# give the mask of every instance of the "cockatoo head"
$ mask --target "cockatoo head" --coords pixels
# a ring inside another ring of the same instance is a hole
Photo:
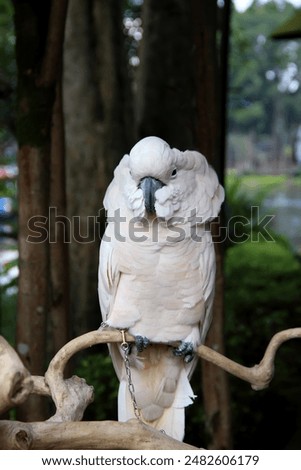
[[[117,189],[122,192],[124,205],[132,216],[140,218],[155,216],[166,221],[183,219],[190,220],[193,214],[202,224],[217,216],[224,198],[224,190],[219,184],[215,171],[209,166],[205,157],[197,151],[188,151],[182,152],[169,146],[165,141],[160,138],[152,136],[140,140],[131,150],[129,155],[125,155],[116,169],[113,181],[107,192],[105,199],[105,206],[109,211],[118,209],[120,205],[120,200],[117,195]]]
[[[158,190],[168,185],[170,181],[176,177],[177,169],[174,155],[169,145],[163,140],[157,137],[146,137],[138,142],[132,149],[130,153],[129,164],[130,172],[131,176],[136,183],[138,188],[142,190],[145,208],[148,214],[153,214],[156,212],[156,194]]]

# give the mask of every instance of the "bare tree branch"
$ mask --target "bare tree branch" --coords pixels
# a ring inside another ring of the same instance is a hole
[[[56,406],[56,412],[48,421],[53,422],[80,421],[86,408],[93,400],[93,387],[87,385],[84,379],[74,376],[68,379],[64,379],[64,371],[70,358],[78,352],[97,344],[113,342],[121,342],[122,338],[121,333],[117,330],[105,329],[107,330],[98,330],[90,332],[72,340],[62,347],[54,357],[50,363],[48,369],[45,374],[45,378],[40,376],[31,376],[32,384],[32,393],[40,395],[51,396]],[[132,342],[136,339],[127,333],[127,341]]]
[[[87,385],[84,379],[74,376],[64,381],[64,370],[70,358],[76,353],[97,344],[111,342],[121,342],[121,335],[119,331],[101,330],[95,330],[72,340],[62,347],[54,357],[50,363],[47,371],[45,374],[45,382],[48,386],[57,410],[54,416],[50,418],[50,421],[68,421],[81,420],[86,407],[93,401],[93,387]],[[133,336],[130,340],[134,341]]]
[[[197,450],[197,448],[178,441],[157,430],[134,419],[124,423],[111,421],[93,422],[77,422],[55,423],[44,422],[30,423],[26,423],[7,421],[0,421],[0,449],[29,449],[33,450],[44,449],[98,449],[102,450],[106,449],[111,450],[119,449],[130,450],[156,449],[169,450]]]
[[[283,343],[291,339],[301,338],[301,328],[293,328],[291,329],[283,330],[274,335],[271,340],[260,363],[255,365],[252,367],[245,367],[231,360],[214,350],[202,345],[198,347],[197,354],[203,359],[212,363],[243,380],[249,382],[254,390],[260,390],[266,388],[272,380],[274,373],[274,361],[277,350]]]
[[[103,343],[122,342],[122,337],[120,331],[108,328],[90,332],[72,340],[60,349],[50,363],[44,378],[39,376],[32,376],[28,384],[26,393],[20,395],[18,403],[24,401],[29,393],[51,396],[57,408],[57,413],[49,420],[58,422],[65,421],[80,420],[86,407],[93,399],[93,390],[84,380],[75,376],[65,380],[64,375],[65,367],[72,356],[78,352],[97,344]],[[198,347],[197,352],[198,356],[214,364],[235,376],[250,383],[254,390],[259,390],[267,387],[272,379],[274,372],[274,361],[277,350],[285,341],[296,338],[301,338],[301,328],[294,328],[282,331],[273,336],[260,363],[252,367],[245,367],[235,362],[214,350],[202,345]],[[15,353],[3,338],[2,343],[2,354],[0,358],[5,358],[4,354],[9,355]],[[126,332],[125,337],[127,342],[134,342],[135,338]],[[9,403],[1,391],[2,402]],[[25,376],[29,378],[29,373]],[[15,406],[15,402],[10,406]]]
[[[61,348],[51,361],[44,377],[36,376],[31,376],[22,364],[16,353],[4,339],[0,336],[0,370],[1,378],[0,401],[0,413],[25,401],[28,395],[32,393],[51,396],[56,406],[56,414],[46,422],[26,424],[18,422],[0,421],[0,448],[7,449],[43,449],[48,448],[65,449],[69,448],[76,449],[82,448],[91,449],[194,449],[170,438],[137,420],[132,420],[126,423],[106,422],[77,422],[82,419],[84,411],[93,398],[93,388],[86,384],[85,380],[75,376],[64,380],[64,370],[70,358],[76,353],[97,344],[123,342],[123,337],[120,331],[114,329],[106,328],[91,332],[74,339]],[[228,372],[250,383],[254,390],[259,390],[268,386],[273,377],[275,356],[281,344],[291,339],[301,338],[301,328],[294,328],[279,332],[273,336],[260,363],[252,367],[245,367],[231,360],[219,353],[203,345],[199,346],[197,350],[198,356],[214,364]],[[125,339],[128,343],[136,341],[132,335],[125,333]],[[171,345],[176,346],[178,342]]]
[[[14,350],[4,338],[0,335],[0,369],[1,373],[0,402],[0,414],[4,413],[7,410],[24,402],[32,391],[33,387],[33,382],[29,372],[24,366]]]

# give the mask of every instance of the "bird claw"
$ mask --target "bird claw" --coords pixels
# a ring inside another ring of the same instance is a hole
[[[178,357],[184,357],[184,362],[187,363],[191,362],[194,356],[194,351],[193,344],[190,342],[181,341],[180,345],[176,348],[173,349],[173,354]]]
[[[147,348],[150,343],[150,340],[146,337],[138,335],[136,336],[135,337],[135,344],[138,352],[142,352],[143,350]]]

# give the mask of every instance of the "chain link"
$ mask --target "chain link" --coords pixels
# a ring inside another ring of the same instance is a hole
[[[129,357],[130,346],[125,337],[126,330],[119,330],[122,336],[121,348],[123,352],[123,356],[126,373],[127,379],[127,383],[132,403],[135,416],[139,421],[143,422],[141,415],[141,412],[138,406],[136,401],[134,384],[133,384],[131,371]],[[108,325],[106,322],[102,322],[100,328],[104,329],[108,327]]]
[[[125,330],[120,330],[122,335],[122,340],[121,347],[123,351],[124,355],[124,360],[127,378],[128,384],[128,388],[131,398],[135,416],[138,420],[144,423],[144,422],[141,415],[141,411],[138,406],[136,401],[135,394],[135,390],[134,385],[132,380],[130,364],[129,360],[129,356],[128,356],[130,348],[128,343],[126,342],[125,337]],[[166,435],[166,433],[164,429],[160,429],[161,433]]]
[[[131,371],[129,357],[129,353],[130,347],[126,340],[125,339],[125,330],[119,330],[121,331],[122,339],[121,348],[123,352],[123,356],[125,367],[127,379],[128,388],[130,395],[132,403],[135,416],[139,421],[142,421],[141,412],[138,406],[136,401],[134,384],[133,384]]]
[[[126,330],[119,330],[122,336],[121,348],[123,352],[123,356],[125,367],[127,379],[128,388],[132,402],[134,413],[136,418],[143,423],[144,423],[141,415],[141,411],[138,406],[136,401],[134,384],[133,384],[131,371],[129,357],[130,346],[125,337]],[[108,325],[105,321],[101,323],[101,328],[104,329],[108,327]],[[160,433],[166,434],[165,430],[161,428]]]

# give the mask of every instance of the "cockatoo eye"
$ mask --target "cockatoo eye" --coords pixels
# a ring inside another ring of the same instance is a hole
[[[176,177],[177,173],[177,168],[174,168],[174,169],[171,174],[171,177],[174,178]]]

